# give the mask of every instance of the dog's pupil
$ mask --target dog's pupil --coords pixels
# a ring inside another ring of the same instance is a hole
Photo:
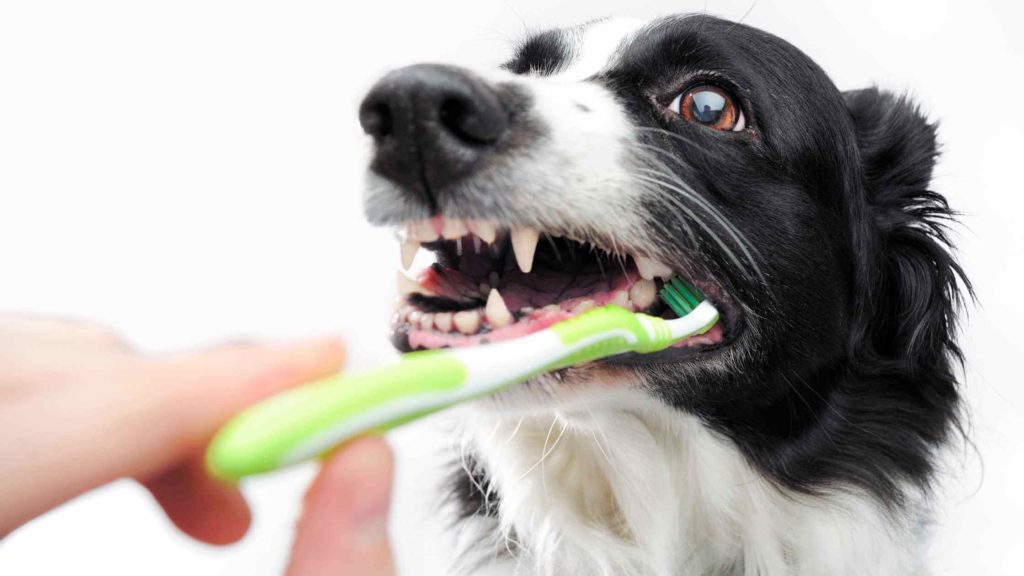
[[[726,105],[726,101],[723,96],[715,92],[709,90],[697,91],[692,96],[692,111],[694,119],[703,124],[714,124],[719,120]]]

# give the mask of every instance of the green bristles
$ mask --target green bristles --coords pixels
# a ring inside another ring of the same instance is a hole
[[[669,281],[665,283],[659,294],[662,300],[680,317],[687,315],[697,307],[704,299],[703,294],[695,287],[677,277],[673,277]]]

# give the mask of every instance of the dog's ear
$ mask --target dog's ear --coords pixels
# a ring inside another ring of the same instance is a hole
[[[970,293],[970,285],[950,249],[947,226],[955,216],[944,197],[928,189],[938,154],[936,128],[908,98],[870,88],[846,93],[844,97],[856,130],[861,172],[870,218],[867,245],[854,247],[861,252],[856,257],[870,259],[859,266],[868,278],[860,279],[858,310],[860,334],[855,336],[856,353],[895,362],[911,372],[948,366],[950,356],[959,358],[960,353],[955,341],[956,317],[962,301],[960,286]]]

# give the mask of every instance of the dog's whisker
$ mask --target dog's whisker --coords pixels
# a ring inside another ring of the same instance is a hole
[[[558,445],[568,425],[564,425],[549,449],[548,446],[552,432],[561,419],[556,415],[553,419],[546,436],[540,459],[532,465],[517,478],[516,482],[520,482],[536,469],[541,466],[545,460],[553,451]]]
[[[515,427],[513,429],[509,436],[503,443],[505,445],[509,444],[513,440],[520,430],[524,420],[524,416],[520,416]]]
[[[700,204],[725,230],[731,234],[739,247],[746,252],[747,258],[751,265],[757,267],[757,262],[749,252],[754,249],[743,233],[739,230],[713,206],[709,202],[696,192],[662,162],[658,160],[648,157],[646,162],[655,164],[654,169],[639,168],[642,170],[648,170],[659,173],[663,177],[673,180],[680,190],[676,190],[688,199]],[[635,144],[644,149],[664,157],[670,162],[681,163],[681,160],[670,154],[665,150],[642,143]],[[676,135],[666,132],[672,136]]]

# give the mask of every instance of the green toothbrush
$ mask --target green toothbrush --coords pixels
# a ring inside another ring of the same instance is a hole
[[[230,481],[273,470],[319,456],[348,439],[367,432],[384,431],[472,398],[490,394],[542,373],[627,352],[648,353],[659,351],[689,336],[706,333],[718,320],[718,311],[696,289],[678,278],[671,278],[658,294],[680,318],[668,320],[610,305],[597,308],[517,339],[464,348],[416,351],[405,354],[398,363],[356,376],[334,376],[276,395],[241,412],[216,434],[206,453],[207,468],[214,476]]]

